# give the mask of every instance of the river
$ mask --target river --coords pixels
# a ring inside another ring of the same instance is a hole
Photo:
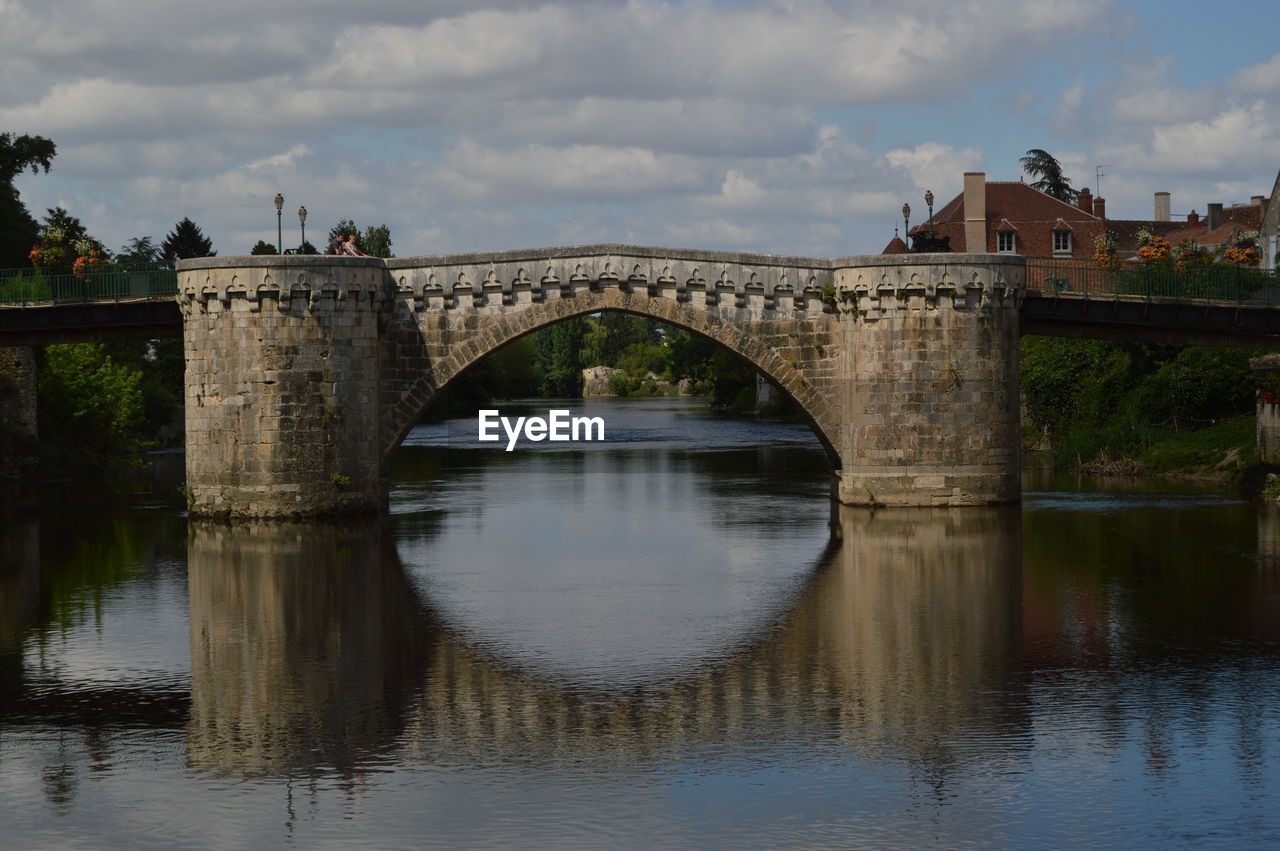
[[[825,452],[804,426],[746,422],[707,414],[695,400],[601,400],[562,403],[606,422],[605,442],[521,444],[513,453],[475,440],[475,418],[418,426],[397,455],[389,517],[354,524],[189,524],[180,497],[180,455],[163,456],[153,475],[128,490],[67,486],[42,492],[37,506],[7,514],[0,543],[0,833],[12,848],[517,846],[521,847],[784,846],[833,847],[1277,845],[1280,832],[1280,512],[1208,490],[1028,476],[1021,507],[869,511],[831,505]],[[547,410],[543,403],[502,406],[504,414]]]

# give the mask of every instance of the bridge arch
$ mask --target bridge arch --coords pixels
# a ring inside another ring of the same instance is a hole
[[[801,371],[769,344],[768,336],[667,298],[650,296],[644,293],[605,290],[581,291],[569,297],[535,303],[519,313],[488,318],[483,330],[452,346],[454,352],[424,368],[402,396],[416,402],[411,406],[391,406],[382,431],[382,463],[385,469],[397,449],[430,406],[451,383],[484,358],[523,337],[566,320],[602,312],[620,312],[655,319],[710,340],[742,358],[776,388],[798,405],[813,433],[825,449],[834,469],[839,469],[838,434],[825,396]]]

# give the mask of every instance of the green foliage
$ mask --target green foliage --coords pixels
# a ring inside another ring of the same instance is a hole
[[[644,375],[650,373],[660,376],[666,374],[668,366],[668,353],[665,347],[656,344],[632,343],[618,356],[615,366],[631,374]]]
[[[250,256],[264,256],[277,255],[278,251],[276,246],[263,240],[259,240],[250,250]]]
[[[708,338],[676,328],[667,328],[663,344],[668,350],[669,371],[671,380],[676,381],[687,378],[700,382],[708,382],[712,377],[711,360],[718,347],[716,343]]]
[[[350,485],[350,477],[346,475],[338,473],[332,473],[331,478],[332,482],[338,490],[346,490]]]
[[[534,334],[520,338],[479,361],[457,378],[448,388],[448,401],[487,402],[497,399],[511,399],[535,396],[539,393],[539,376],[536,370],[537,350]]]
[[[0,268],[14,268],[25,267],[29,265],[28,255],[38,236],[39,226],[20,199],[18,191],[8,182],[0,182]]]
[[[542,395],[552,397],[575,397],[581,395],[583,364],[581,354],[588,324],[585,319],[578,317],[561,321],[535,334],[535,370],[539,380],[539,391]]]
[[[15,268],[28,266],[28,254],[37,237],[39,226],[20,199],[19,194],[12,182],[17,175],[29,169],[34,173],[48,172],[56,152],[55,143],[43,137],[0,133],[0,268]]]
[[[1253,378],[1247,362],[1254,351],[1209,347],[1152,346],[1050,338],[1028,337],[1023,340],[1021,385],[1026,424],[1033,434],[1050,439],[1055,463],[1063,467],[1104,457],[1141,459],[1159,443],[1190,429],[1201,429],[1222,420],[1252,412],[1254,401]],[[1143,462],[1166,470],[1175,455],[1167,453]]]
[[[144,448],[136,436],[145,416],[142,371],[136,367],[114,361],[105,344],[66,344],[47,346],[41,354],[38,376],[38,418],[42,443],[52,455],[45,460],[60,469],[106,468],[118,457]]]
[[[298,246],[297,253],[301,255],[318,255],[319,251],[313,244],[308,241],[304,241]]]
[[[47,241],[55,242],[67,248],[69,261],[76,256],[73,252],[77,243],[89,240],[95,248],[102,250],[103,246],[100,242],[89,235],[86,228],[80,219],[61,207],[48,209],[41,230],[41,238]]]
[[[1070,180],[1063,175],[1060,162],[1044,149],[1029,149],[1019,162],[1023,171],[1032,177],[1039,178],[1029,186],[1070,204],[1075,201],[1079,192],[1070,186]]]
[[[607,311],[589,320],[582,345],[581,359],[584,366],[603,366],[618,367],[621,354],[634,344],[655,344],[659,342],[657,323],[644,317],[615,311]]]
[[[166,237],[161,246],[162,255],[165,260],[170,261],[181,259],[216,256],[211,241],[191,219],[184,217]]]
[[[10,133],[0,133],[0,182],[9,183],[20,173],[29,168],[36,175],[42,169],[46,174],[50,169],[52,160],[56,153],[56,145],[50,140],[43,137],[26,135],[16,136]]]
[[[394,256],[391,252],[392,242],[390,230],[386,224],[367,227],[362,237],[356,241],[360,248],[372,257],[389,258]]]
[[[142,266],[153,266],[161,262],[163,258],[160,246],[156,245],[150,236],[144,236],[131,239],[120,249],[115,258],[117,262],[127,265]]]

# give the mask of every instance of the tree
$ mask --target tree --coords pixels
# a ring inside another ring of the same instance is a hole
[[[58,457],[51,459],[58,468],[106,467],[114,457],[138,450],[137,429],[145,416],[142,370],[116,361],[103,343],[49,345],[42,350],[38,379],[39,426],[42,445]]]
[[[194,222],[185,216],[166,237],[161,247],[164,259],[169,261],[199,257],[210,257],[216,255],[211,242]]]
[[[160,247],[156,245],[150,236],[132,238],[122,246],[116,257],[117,261],[129,265],[144,266],[158,264],[162,259]]]
[[[315,246],[308,241],[303,241],[297,249],[297,253],[301,255],[317,255],[319,253]]]
[[[56,146],[52,141],[42,137],[25,135],[15,136],[9,133],[0,133],[0,182],[10,182],[20,173],[30,168],[33,173],[39,173],[41,167],[46,174],[50,169],[52,159],[56,153]]]
[[[250,256],[275,255],[278,253],[276,245],[260,240],[251,248]]]
[[[1061,164],[1049,153],[1041,149],[1030,149],[1020,160],[1021,169],[1032,177],[1039,179],[1032,183],[1031,187],[1070,204],[1076,200],[1078,192],[1070,186],[1070,180],[1062,174]]]
[[[33,173],[48,172],[57,149],[54,143],[42,137],[1,133],[0,138],[0,268],[10,268],[28,265],[28,254],[38,235],[39,226],[20,199],[20,195],[11,182],[16,176],[29,168]]]
[[[576,317],[563,320],[537,333],[535,340],[537,355],[535,365],[539,380],[539,389],[543,395],[555,397],[572,397],[581,395],[583,366],[580,356],[587,323],[582,317]]]
[[[389,258],[394,256],[391,252],[392,241],[389,227],[385,224],[377,226],[369,226],[365,231],[362,239],[357,241],[362,250],[371,256],[382,258]]]

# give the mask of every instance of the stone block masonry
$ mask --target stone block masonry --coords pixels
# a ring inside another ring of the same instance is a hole
[[[267,518],[381,510],[391,455],[436,395],[473,363],[519,337],[570,317],[612,310],[650,316],[712,339],[746,359],[774,386],[797,401],[833,462],[836,497],[849,504],[942,505],[1006,502],[1019,498],[1017,375],[1018,305],[1025,282],[1023,258],[1000,255],[919,255],[825,259],[605,245],[528,251],[397,259],[314,257],[203,258],[178,264],[187,356],[186,390],[188,483],[193,515]]]
[[[34,469],[36,458],[37,430],[37,382],[34,350],[28,346],[0,347],[0,480],[18,480]]]
[[[186,361],[185,395],[187,483],[191,513],[195,516],[235,518],[275,518],[377,511],[385,502],[378,447],[379,319],[385,307],[385,269],[379,260],[314,257],[187,261],[179,282]]]

